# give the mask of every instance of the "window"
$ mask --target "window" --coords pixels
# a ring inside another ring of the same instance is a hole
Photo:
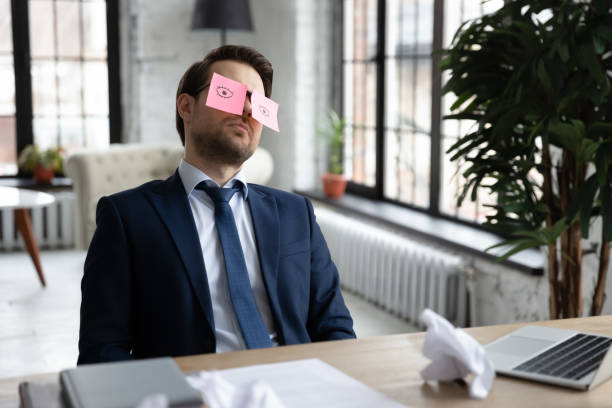
[[[486,214],[486,204],[492,201],[483,191],[476,204],[466,200],[460,209],[456,205],[456,198],[461,189],[462,179],[456,174],[461,171],[461,165],[450,161],[445,152],[472,124],[465,121],[441,121],[441,115],[447,114],[454,100],[452,96],[441,97],[442,76],[431,52],[450,45],[453,35],[463,21],[494,11],[503,5],[503,0],[484,2],[469,0],[343,0],[343,114],[347,122],[344,156],[345,174],[350,181],[349,190],[358,194],[422,209],[430,213],[472,221],[483,221]]]
[[[0,0],[0,81],[3,85],[0,94],[0,175],[15,175],[17,171],[16,160],[19,151],[28,144],[35,143],[42,148],[61,147],[69,150],[78,147],[101,147],[120,140],[120,122],[118,64],[118,0],[36,0],[20,1]]]

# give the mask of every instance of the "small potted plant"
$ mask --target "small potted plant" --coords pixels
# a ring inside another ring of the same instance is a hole
[[[343,173],[342,153],[344,138],[344,129],[345,123],[344,119],[340,118],[334,110],[330,110],[327,127],[319,130],[319,136],[327,142],[328,146],[328,163],[327,172],[322,175],[322,179],[323,191],[325,195],[330,198],[339,198],[344,194],[346,187],[347,180]]]
[[[32,173],[37,183],[46,184],[50,183],[56,172],[62,172],[63,162],[60,148],[54,148],[42,150],[36,145],[29,145],[24,148],[19,156],[19,166],[24,170]]]

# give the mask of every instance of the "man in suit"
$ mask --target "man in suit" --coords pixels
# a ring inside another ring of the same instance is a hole
[[[176,109],[177,130],[185,147],[185,155],[174,175],[163,181],[156,181],[100,199],[97,209],[97,227],[87,255],[83,280],[78,364],[166,356],[177,356],[339,339],[354,338],[351,318],[340,292],[338,275],[308,199],[283,191],[247,183],[241,169],[243,164],[254,152],[260,140],[262,124],[252,118],[250,96],[253,90],[270,97],[272,84],[272,66],[266,58],[250,47],[223,46],[212,51],[201,61],[195,63],[185,72],[177,90]],[[247,96],[241,116],[206,106],[211,77],[215,73],[247,85]]]

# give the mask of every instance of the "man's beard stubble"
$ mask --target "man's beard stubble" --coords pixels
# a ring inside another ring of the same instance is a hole
[[[248,144],[238,146],[232,143],[230,137],[224,135],[222,130],[218,130],[220,131],[193,133],[192,138],[196,152],[200,157],[212,160],[216,163],[237,166],[242,165],[247,159],[251,157],[254,152]]]

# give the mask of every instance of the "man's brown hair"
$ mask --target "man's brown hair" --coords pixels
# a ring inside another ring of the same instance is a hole
[[[212,50],[205,56],[203,60],[193,63],[187,70],[182,77],[179,83],[176,95],[177,100],[181,94],[185,93],[195,97],[195,92],[203,85],[210,80],[212,74],[209,70],[211,65],[215,62],[223,60],[231,60],[246,63],[255,69],[261,78],[264,86],[265,96],[269,98],[271,94],[273,77],[273,69],[269,60],[256,50],[250,47],[233,45],[225,45]],[[178,110],[175,106],[176,112],[176,127],[183,145],[185,145],[185,131],[183,121],[179,114]]]

